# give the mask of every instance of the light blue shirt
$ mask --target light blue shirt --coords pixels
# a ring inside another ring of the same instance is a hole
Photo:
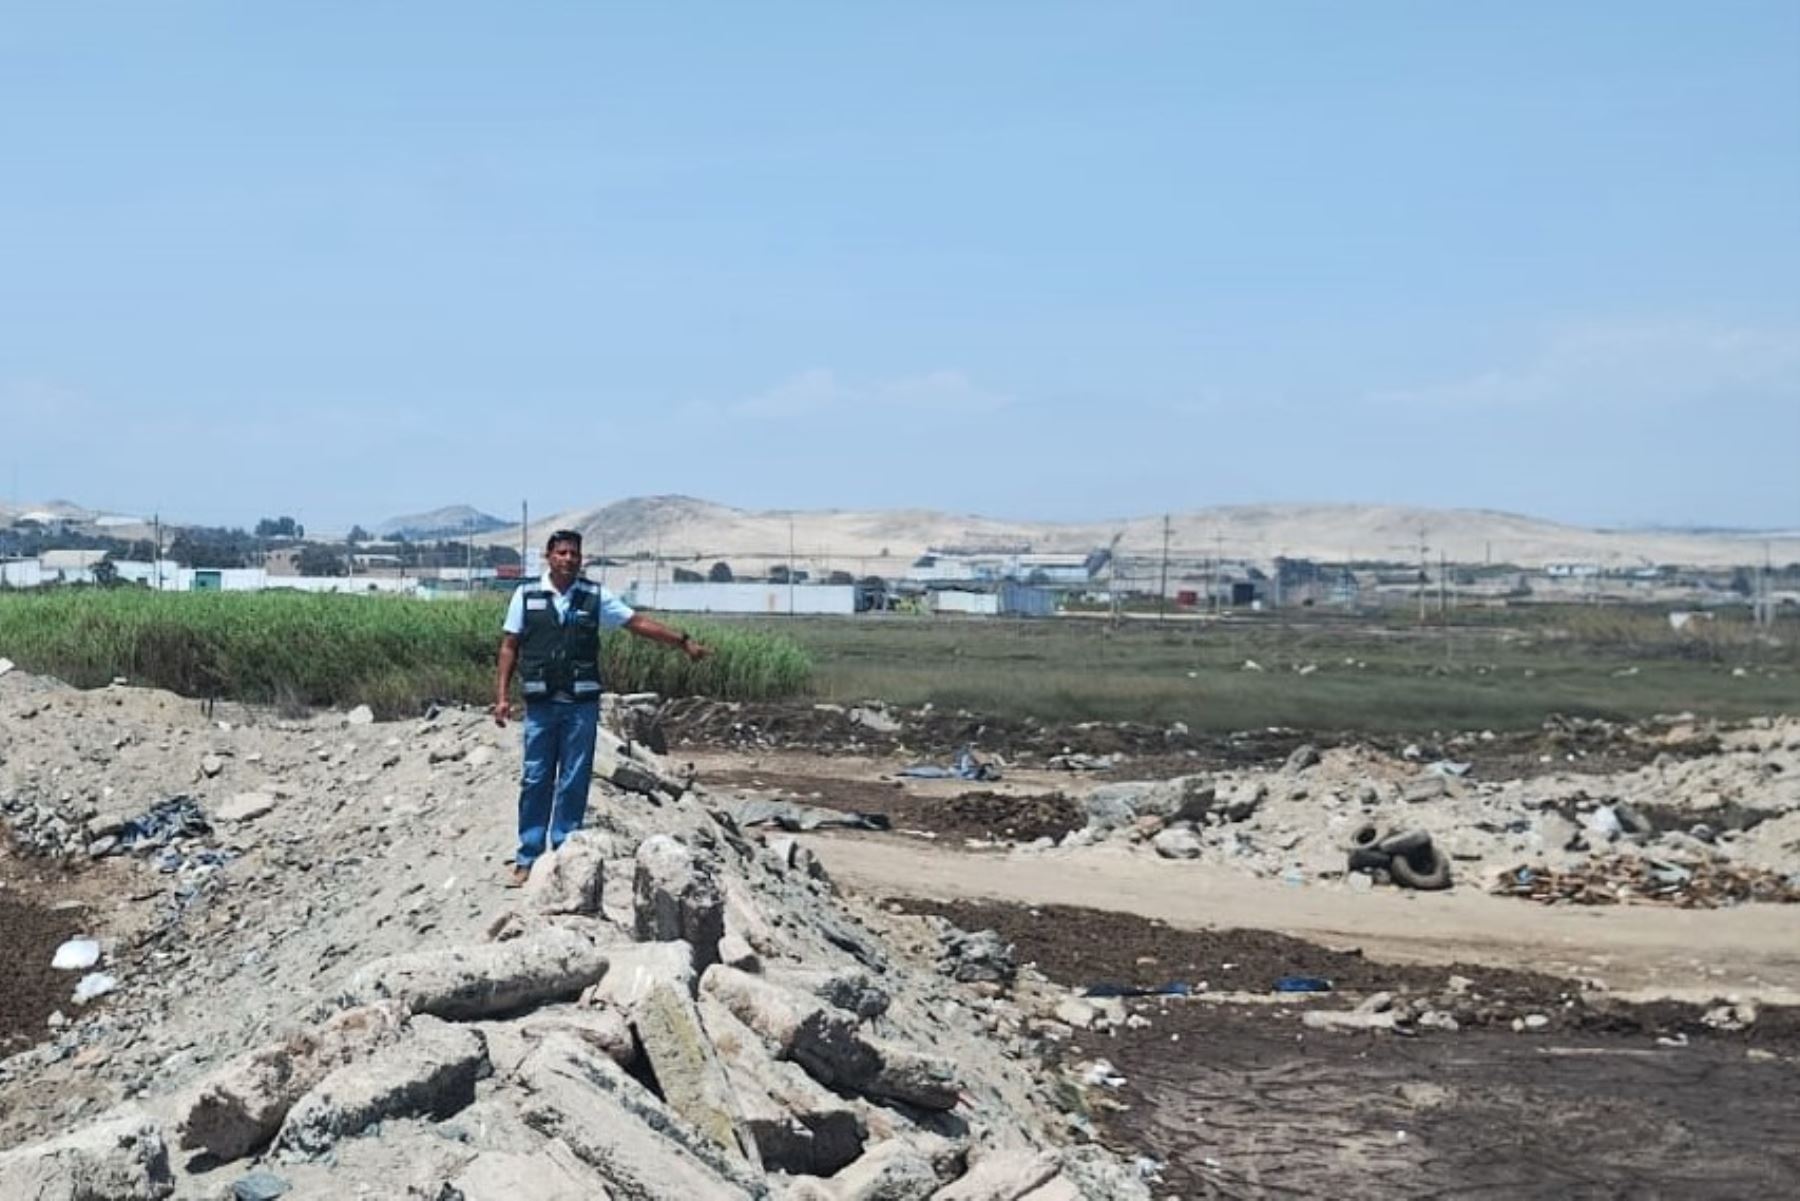
[[[525,620],[525,593],[542,589],[551,593],[551,600],[560,622],[566,622],[571,601],[579,592],[592,591],[599,593],[600,624],[603,629],[612,629],[624,626],[636,612],[604,587],[578,576],[567,593],[559,593],[553,585],[547,573],[535,584],[522,584],[513,592],[503,624],[503,632],[515,636],[522,634]]]

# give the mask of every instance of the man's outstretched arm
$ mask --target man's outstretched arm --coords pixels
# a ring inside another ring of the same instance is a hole
[[[711,655],[712,650],[684,632],[673,629],[642,613],[634,613],[632,617],[624,623],[624,628],[634,635],[682,650],[690,661],[699,661]]]

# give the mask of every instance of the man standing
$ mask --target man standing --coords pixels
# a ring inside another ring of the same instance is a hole
[[[550,535],[546,549],[548,570],[538,582],[518,586],[510,600],[499,651],[494,719],[503,728],[512,714],[510,689],[515,667],[520,675],[524,700],[524,760],[519,803],[519,843],[508,882],[512,888],[523,884],[536,857],[560,844],[584,822],[596,738],[601,687],[599,664],[601,630],[622,627],[637,636],[675,647],[695,661],[708,657],[710,649],[689,637],[633,610],[606,589],[583,578],[581,533],[560,529]]]

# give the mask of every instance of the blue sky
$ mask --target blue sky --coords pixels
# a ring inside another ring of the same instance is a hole
[[[1100,518],[1247,501],[1359,501],[1490,507],[1585,523],[1800,525],[1800,5],[1781,3],[1048,3],[29,4],[0,1],[0,473],[10,494],[234,524],[290,512],[320,528],[467,500],[505,515],[674,491],[750,507],[940,507],[1009,517]]]

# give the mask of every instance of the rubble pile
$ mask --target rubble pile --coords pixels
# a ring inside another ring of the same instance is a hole
[[[1025,848],[1025,853],[1059,853],[1107,843],[1166,858],[1221,863],[1295,884],[1323,881],[1429,888],[1502,876],[1501,891],[1518,892],[1522,864],[1533,881],[1519,896],[1615,895],[1628,878],[1633,894],[1696,905],[1791,899],[1800,887],[1800,718],[1754,720],[1738,730],[1702,729],[1680,718],[1637,733],[1669,748],[1644,767],[1616,773],[1546,771],[1523,778],[1484,780],[1465,762],[1426,759],[1416,746],[1392,755],[1369,745],[1297,748],[1282,766],[1095,785],[1081,799],[1087,823],[1052,847]]]
[[[1800,904],[1800,873],[1781,874],[1764,869],[1738,868],[1706,860],[1690,866],[1648,858],[1613,856],[1561,871],[1520,865],[1502,876],[1492,889],[1496,894],[1526,898],[1548,904],[1610,905],[1634,901],[1659,902],[1683,908],[1712,908],[1751,901]]]
[[[515,802],[515,732],[463,711],[383,726],[332,715],[286,722],[235,711],[225,722],[176,697],[119,687],[81,693],[12,673],[0,681],[0,806],[16,848],[64,857],[91,886],[90,935],[118,987],[93,1005],[56,1014],[39,1045],[0,1062],[0,1197],[66,1198],[370,1197],[473,1201],[534,1197],[855,1199],[1149,1197],[1139,1170],[1084,1141],[1004,992],[1014,972],[1009,947],[978,935],[910,949],[888,915],[843,897],[804,847],[738,827],[727,804],[645,750],[609,739],[586,830],[536,864],[523,890],[501,888]],[[125,840],[133,820],[161,813],[154,837]]]

